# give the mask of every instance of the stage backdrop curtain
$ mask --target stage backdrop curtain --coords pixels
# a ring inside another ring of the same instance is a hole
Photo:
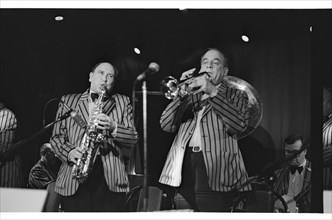
[[[276,148],[275,160],[282,156],[281,150],[284,138],[291,133],[302,133],[307,139],[310,134],[310,93],[311,85],[310,81],[311,59],[311,43],[309,34],[306,36],[298,36],[288,37],[263,41],[251,42],[249,45],[244,43],[235,45],[231,48],[232,54],[232,70],[230,74],[243,79],[250,83],[258,92],[263,103],[264,114],[259,127],[264,130],[269,134],[273,141],[267,148]],[[258,155],[256,151],[252,153]]]

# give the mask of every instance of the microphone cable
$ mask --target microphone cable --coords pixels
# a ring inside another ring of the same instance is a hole
[[[43,111],[43,122],[42,120],[43,126],[42,126],[44,129],[45,125],[45,115],[47,106],[52,102],[56,100],[56,101],[60,102],[60,99],[56,98],[52,98],[54,99],[50,99],[44,106]]]

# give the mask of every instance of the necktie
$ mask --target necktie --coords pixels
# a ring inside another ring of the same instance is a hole
[[[293,174],[296,172],[297,169],[300,175],[303,169],[303,166],[297,166],[299,167],[295,166],[291,166],[289,169],[292,175]]]
[[[91,98],[94,103],[97,98],[98,100],[99,94],[98,93],[91,93]],[[105,96],[102,101],[104,102],[105,101],[108,99],[107,96]]]
[[[98,99],[99,95],[98,93],[91,93],[91,98],[93,102],[97,99]]]
[[[197,93],[197,98],[193,105],[193,111],[196,112],[200,111],[203,107],[207,105],[208,98],[207,98],[203,100],[201,100],[202,96],[202,93],[198,94]]]

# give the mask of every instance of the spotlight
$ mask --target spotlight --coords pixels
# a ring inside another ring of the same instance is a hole
[[[141,53],[139,49],[136,47],[135,46],[134,51],[136,54],[140,54]]]
[[[249,42],[249,37],[245,34],[244,33],[241,37],[241,39],[245,42]]]
[[[64,20],[64,17],[60,15],[58,16],[56,16],[55,19],[56,21],[60,21]]]

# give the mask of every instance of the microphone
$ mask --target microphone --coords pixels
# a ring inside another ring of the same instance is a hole
[[[160,68],[158,64],[154,62],[153,62],[149,64],[148,69],[147,69],[136,78],[136,80],[140,81],[144,79],[148,76],[153,74],[159,71],[159,67]]]
[[[69,117],[71,117],[81,128],[85,129],[87,125],[86,123],[77,112],[70,108],[66,103],[61,100],[60,101],[68,111],[63,115],[59,118],[60,121],[65,119]]]

